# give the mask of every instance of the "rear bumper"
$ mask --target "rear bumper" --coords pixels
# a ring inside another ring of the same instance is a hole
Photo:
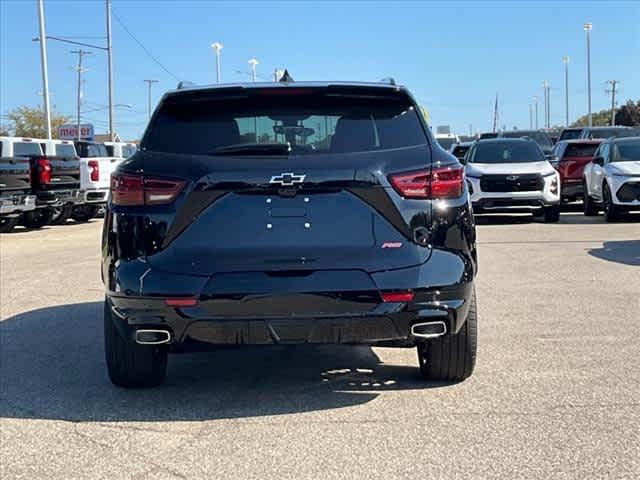
[[[33,210],[36,208],[36,198],[34,195],[22,194],[14,194],[0,197],[0,215],[7,217],[17,216],[25,212]]]
[[[583,185],[581,181],[575,182],[563,182],[561,187],[562,199],[570,199],[581,198],[583,195]]]
[[[108,197],[109,193],[109,189],[93,189],[89,190],[86,190],[82,192],[83,201],[86,203],[99,204],[106,204]]]
[[[42,191],[37,193],[37,201],[36,203],[37,207],[56,207],[68,204],[76,204],[83,203],[82,195],[78,189],[65,189],[63,190],[58,190]]]
[[[369,274],[372,289],[364,291],[357,285],[352,292],[322,291],[314,293],[292,281],[288,286],[280,283],[275,291],[228,294],[212,291],[211,284],[227,283],[203,277],[169,274],[150,269],[147,264],[139,261],[121,263],[115,268],[112,288],[108,288],[107,299],[114,313],[112,317],[123,334],[133,339],[137,329],[162,329],[171,331],[171,347],[177,350],[187,350],[204,345],[255,345],[316,343],[327,344],[359,344],[393,346],[411,346],[420,341],[411,335],[411,325],[424,322],[443,321],[447,332],[458,332],[466,319],[473,288],[474,266],[454,253],[434,251],[432,259],[421,266]],[[379,290],[401,290],[412,289],[415,298],[409,303],[385,303],[380,300]],[[168,307],[165,303],[166,297],[197,297],[198,304],[187,307]]]

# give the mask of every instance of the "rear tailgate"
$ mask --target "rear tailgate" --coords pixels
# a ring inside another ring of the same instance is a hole
[[[47,156],[51,169],[50,183],[45,187],[49,189],[78,189],[80,186],[80,160],[76,157]]]
[[[97,157],[93,158],[80,158],[80,183],[82,191],[91,190],[107,190],[110,185],[110,178],[112,174],[123,159],[114,157]]]
[[[26,193],[31,189],[30,176],[30,163],[28,158],[20,157],[0,157],[0,195],[14,194],[19,193]]]
[[[569,143],[565,150],[562,158],[558,164],[557,168],[564,183],[578,183],[582,181],[584,167],[591,161],[596,150],[599,144],[596,142],[591,142],[587,143]]]

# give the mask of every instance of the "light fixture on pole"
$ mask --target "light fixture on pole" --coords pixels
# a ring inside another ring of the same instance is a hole
[[[256,65],[260,63],[254,58],[253,58],[248,61],[250,67],[252,82],[256,82]]]
[[[148,87],[148,98],[147,107],[148,119],[150,119],[151,113],[151,104],[152,106],[151,97],[151,92],[152,84],[154,83],[158,83],[158,80],[152,79],[144,79],[146,80],[142,80],[147,83]]]
[[[586,37],[586,44],[587,66],[587,82],[588,114],[588,126],[591,127],[592,125],[592,118],[591,95],[591,66],[590,43],[590,33],[592,29],[592,23],[588,22],[583,25]]]
[[[210,46],[214,49],[216,58],[216,83],[220,83],[221,79],[220,55],[220,53],[221,49],[222,51],[223,45],[217,41]]]
[[[562,60],[564,65],[565,83],[565,126],[569,127],[569,83],[568,76],[569,76],[568,65],[571,59],[567,56],[563,56]]]

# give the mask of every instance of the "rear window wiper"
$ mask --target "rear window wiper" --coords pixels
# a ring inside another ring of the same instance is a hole
[[[289,143],[245,143],[218,147],[206,153],[209,155],[219,156],[234,155],[288,155],[291,151],[291,147]]]

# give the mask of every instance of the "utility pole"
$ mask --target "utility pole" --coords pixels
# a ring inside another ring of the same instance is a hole
[[[81,89],[82,75],[83,71],[82,62],[83,56],[86,55],[91,54],[91,52],[80,49],[80,50],[71,51],[71,53],[78,54],[77,77],[77,136],[76,134],[77,140],[81,140],[80,122],[81,124],[81,96],[82,98]]]
[[[568,65],[571,59],[567,56],[563,56],[563,59],[565,78],[565,126],[568,127],[569,125],[569,79],[568,81],[569,74]]]
[[[498,94],[496,94],[493,116],[493,132],[496,132],[497,127],[498,113]]]
[[[40,43],[41,65],[43,85],[43,96],[44,114],[47,136],[48,140],[52,138],[51,125],[51,120],[49,96],[48,77],[48,71],[46,45],[46,40],[44,20],[44,11],[43,0],[38,0],[37,4],[38,8],[39,26]]]
[[[535,107],[535,128],[537,131],[539,123],[538,120],[538,102],[539,98],[538,96],[534,96],[533,99]]]
[[[148,119],[150,119],[151,115],[151,104],[152,106],[151,97],[151,92],[152,84],[154,83],[158,83],[158,80],[152,79],[144,79],[146,80],[142,80],[147,83],[148,89],[148,109],[147,107],[148,115]]]
[[[617,86],[620,82],[616,80],[611,80],[606,83],[611,85],[611,89],[606,91],[606,93],[611,93],[611,126],[615,126],[615,104],[616,88]]]
[[[548,128],[550,127],[550,107],[549,90],[550,88],[549,83],[546,79],[545,81],[543,81],[544,97],[544,101],[545,123],[545,127]]]
[[[587,86],[588,108],[588,126],[591,127],[592,125],[591,90],[591,63],[590,40],[590,33],[592,29],[592,23],[584,23],[583,27],[586,37],[586,44],[587,66]]]
[[[216,42],[211,45],[211,48],[213,48],[215,52],[216,62],[216,83],[220,83],[221,79],[220,55],[220,53],[221,49],[222,51],[223,46],[220,42]]]
[[[108,73],[108,103],[109,109],[108,128],[109,140],[114,141],[113,114],[114,111],[113,106],[113,75],[112,52],[111,25],[111,0],[106,0],[106,18],[107,40]]]
[[[256,82],[256,65],[260,63],[254,58],[253,58],[248,61],[250,67],[252,82]]]

